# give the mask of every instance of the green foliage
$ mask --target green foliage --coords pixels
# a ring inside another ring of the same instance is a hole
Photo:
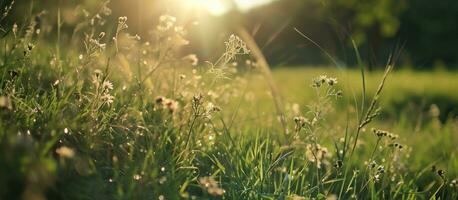
[[[393,37],[399,29],[400,25],[399,15],[407,8],[407,1],[385,0],[368,1],[346,0],[331,0],[327,1],[323,1],[328,16],[336,20],[336,25],[339,26],[350,22],[352,29],[350,35],[356,40],[357,44],[361,44],[365,42],[368,36],[367,33],[378,34],[383,37]]]

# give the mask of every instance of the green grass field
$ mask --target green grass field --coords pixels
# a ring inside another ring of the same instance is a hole
[[[178,50],[185,44],[185,35],[170,16],[163,16],[152,38],[140,38],[127,34],[127,18],[120,17],[115,33],[102,32],[103,26],[85,25],[64,45],[38,34],[34,26],[14,26],[6,31],[1,39],[0,124],[0,199],[295,199],[458,199],[457,187],[458,165],[457,81],[458,73],[446,71],[422,72],[395,70],[391,73],[377,72],[366,72],[364,90],[360,70],[316,67],[274,68],[272,80],[262,68],[262,64],[245,63],[245,59],[255,59],[242,39],[234,35],[228,37],[220,60],[197,63],[194,55],[183,57]],[[270,88],[268,82],[274,83],[278,90]],[[382,77],[387,76],[386,82],[382,82]]]

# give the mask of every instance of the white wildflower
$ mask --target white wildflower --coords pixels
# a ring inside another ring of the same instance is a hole
[[[74,157],[75,153],[74,150],[68,147],[64,146],[61,147],[57,149],[56,148],[56,153],[60,156],[64,158],[70,158]]]

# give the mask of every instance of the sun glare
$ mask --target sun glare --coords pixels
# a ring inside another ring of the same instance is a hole
[[[186,0],[185,3],[189,7],[195,9],[203,9],[207,11],[213,15],[217,15],[218,16],[223,14],[229,11],[230,9],[230,5],[220,0]]]
[[[235,0],[235,2],[240,10],[245,11],[246,11],[255,7],[270,3],[271,2],[274,0]]]
[[[239,10],[243,11],[246,11],[258,6],[260,6],[271,2],[274,0],[233,0],[233,2],[226,0],[185,0],[186,6],[195,9],[204,9],[213,15],[217,16],[222,15],[226,13],[232,9],[234,9],[234,4]]]

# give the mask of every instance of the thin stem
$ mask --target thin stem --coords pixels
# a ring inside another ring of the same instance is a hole
[[[262,73],[266,79],[270,88],[278,116],[280,117],[280,121],[283,128],[285,134],[288,134],[288,131],[285,116],[283,109],[283,102],[279,91],[276,85],[273,77],[268,63],[262,52],[255,41],[253,37],[248,33],[246,29],[241,26],[237,26],[237,30],[240,36],[244,41],[251,51],[253,56],[255,57],[257,62],[261,68]]]
[[[370,106],[367,111],[363,121],[359,124],[356,131],[356,135],[352,149],[350,156],[350,158],[351,158],[354,152],[361,130],[372,120],[373,116],[373,112],[378,101],[378,99],[385,83],[387,77],[392,68],[392,64],[388,64],[382,79],[374,96],[370,105]]]

